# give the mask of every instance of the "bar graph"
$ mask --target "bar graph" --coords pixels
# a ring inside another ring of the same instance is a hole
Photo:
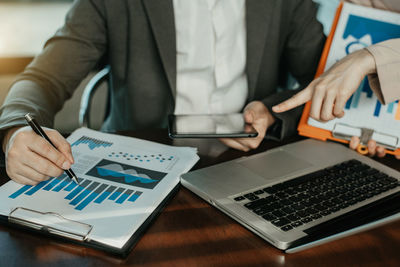
[[[90,150],[95,150],[93,149],[104,147],[104,148],[109,147],[110,147],[114,144],[113,143],[105,141],[92,138],[85,136],[83,136],[80,138],[71,145],[71,147],[78,146],[84,144],[88,146]]]
[[[372,116],[379,118],[382,113],[383,107],[381,103],[374,95],[369,85],[367,78],[365,78],[358,89],[349,99],[346,104],[345,109],[348,110],[354,109],[358,109],[360,105],[360,101],[365,104],[367,100],[372,101],[374,106],[372,110]],[[392,114],[396,120],[400,120],[400,110],[399,101],[395,101],[387,105],[386,112],[388,114]]]
[[[103,192],[94,202],[99,204],[103,202],[116,188],[115,186],[111,186],[107,188],[104,192],[102,191]],[[100,191],[99,195],[101,193]]]
[[[68,203],[70,205],[74,206],[74,209],[80,211],[87,207],[90,203],[101,204],[105,201],[112,201],[117,204],[130,203],[135,202],[143,192],[133,190],[122,187],[118,187],[107,184],[80,178],[80,185],[78,185],[73,182],[65,175],[45,181],[41,182],[34,186],[28,185],[24,185],[8,197],[12,199],[17,199],[18,197],[25,196],[32,197],[38,192],[52,192],[59,193],[66,192],[67,194],[64,198]]]

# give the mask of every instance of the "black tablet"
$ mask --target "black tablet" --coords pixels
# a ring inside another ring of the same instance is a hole
[[[258,134],[256,130],[250,125],[245,123],[242,113],[235,113],[233,114],[223,114],[201,115],[169,115],[169,136],[172,138],[249,138],[256,137]]]

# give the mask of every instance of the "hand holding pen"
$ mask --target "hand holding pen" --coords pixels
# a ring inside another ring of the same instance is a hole
[[[13,128],[7,132],[3,142],[3,149],[6,155],[6,170],[9,177],[13,180],[19,183],[33,185],[50,178],[60,176],[66,170],[70,169],[74,161],[71,151],[71,146],[60,133],[54,130],[46,129],[43,131],[55,146],[53,146],[46,140],[37,134],[28,126],[25,127]]]

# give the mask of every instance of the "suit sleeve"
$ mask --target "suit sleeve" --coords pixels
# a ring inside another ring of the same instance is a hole
[[[288,17],[291,18],[283,53],[283,60],[287,68],[300,84],[300,88],[304,88],[314,77],[325,40],[322,25],[316,20],[316,8],[314,3],[310,0],[299,0],[292,12]],[[262,100],[263,102],[277,120],[280,125],[280,133],[272,139],[282,139],[296,133],[297,126],[303,109],[303,106],[291,110],[283,113],[273,113],[271,107],[289,98],[300,90],[284,90]]]
[[[399,86],[400,80],[400,39],[393,39],[387,41],[376,44],[367,48],[367,49],[373,56],[375,60],[376,64],[377,74],[369,75],[369,82],[372,89],[379,99],[383,104],[387,104],[400,99],[400,90]]]
[[[17,79],[11,87],[3,105],[0,110],[0,134],[4,134],[6,129],[20,125],[25,125],[24,116],[28,112],[35,116],[39,123],[48,127],[52,127],[55,115],[62,107],[65,101],[72,96],[75,89],[81,81],[97,63],[105,52],[106,46],[106,26],[104,9],[100,1],[92,0],[76,1],[66,17],[65,24],[52,38],[47,41],[43,50],[27,67],[23,73],[19,75]]]

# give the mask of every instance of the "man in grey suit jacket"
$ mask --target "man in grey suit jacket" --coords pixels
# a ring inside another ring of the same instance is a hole
[[[166,127],[167,115],[174,112],[177,74],[176,63],[176,36],[174,20],[174,7],[171,0],[77,0],[68,14],[65,25],[47,42],[42,53],[35,58],[13,85],[5,102],[0,111],[0,128],[3,138],[3,150],[7,150],[7,173],[14,180],[21,183],[34,184],[51,176],[57,176],[73,162],[69,144],[55,131],[49,132],[50,137],[56,144],[61,152],[57,151],[30,131],[15,131],[26,123],[22,117],[28,112],[34,115],[40,124],[51,128],[55,116],[80,82],[99,62],[107,62],[111,68],[111,108],[109,118],[104,122],[103,130],[129,130],[143,128]],[[247,49],[245,73],[248,83],[248,90],[246,103],[257,110],[263,110],[262,116],[270,118],[260,134],[261,138],[266,134],[272,138],[280,139],[295,133],[296,127],[302,108],[278,114],[271,113],[271,107],[293,95],[296,91],[286,90],[277,93],[278,84],[285,78],[288,71],[296,78],[302,88],[312,80],[325,38],[322,32],[322,27],[315,18],[316,9],[311,0],[246,0],[245,5],[246,45]],[[224,140],[228,145],[246,150],[257,146],[261,140],[249,144],[245,141],[241,144],[231,140]]]

